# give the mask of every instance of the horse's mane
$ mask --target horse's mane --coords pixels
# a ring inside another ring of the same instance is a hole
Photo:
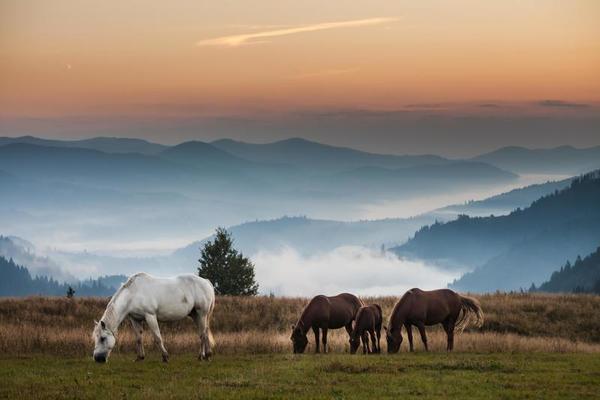
[[[120,296],[124,290],[130,287],[138,277],[148,274],[141,272],[132,275],[123,283],[111,298],[109,302],[101,319],[106,323],[110,324],[114,328],[111,330],[116,331],[117,327],[115,327],[117,317],[115,311],[114,303]]]
[[[413,294],[413,290],[411,289],[406,292],[395,305],[390,315],[388,322],[388,328],[391,329],[392,323],[393,318],[399,308],[405,304],[412,295]]]
[[[119,288],[111,298],[111,299],[109,303],[110,306],[114,299],[118,298],[122,291],[125,289],[130,287],[138,277],[143,276],[147,276],[149,275],[143,272],[139,272],[130,276]]]

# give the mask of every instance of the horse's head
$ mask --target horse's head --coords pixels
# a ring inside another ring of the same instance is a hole
[[[386,326],[384,328],[386,332],[387,348],[389,354],[393,354],[398,352],[400,348],[403,338],[400,330],[389,330]]]
[[[99,321],[101,322],[96,322],[92,337],[94,341],[95,345],[93,357],[96,362],[102,363],[106,362],[112,350],[116,343],[116,339],[113,332],[109,329],[107,327],[104,321]]]
[[[291,340],[293,344],[293,349],[294,353],[304,353],[308,343],[308,340],[305,333],[299,325],[294,326],[293,324],[292,329]]]
[[[353,333],[350,336],[349,342],[350,344],[350,350],[351,354],[355,354],[360,346],[360,337],[357,335]]]

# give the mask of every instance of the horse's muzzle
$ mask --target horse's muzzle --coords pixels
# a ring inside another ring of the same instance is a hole
[[[106,355],[100,354],[96,355],[94,355],[94,360],[99,363],[105,363],[106,361]]]

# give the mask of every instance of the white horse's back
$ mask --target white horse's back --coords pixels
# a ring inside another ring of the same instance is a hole
[[[155,277],[145,273],[139,273],[130,277],[123,287],[128,289],[131,294],[131,312],[140,315],[150,313],[155,315],[159,321],[170,321],[182,319],[194,310],[206,313],[210,310],[215,298],[213,286],[209,281],[192,274],[186,274],[168,278]]]

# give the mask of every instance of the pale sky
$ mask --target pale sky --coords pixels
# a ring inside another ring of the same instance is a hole
[[[279,0],[247,1],[147,0],[107,1],[69,0],[0,0],[0,135],[31,134],[44,137],[136,136],[170,144],[189,139],[210,140],[226,136],[255,142],[298,136],[373,150],[410,153],[429,152],[464,155],[512,143],[542,148],[563,143],[585,146],[600,144],[600,2],[593,0],[553,1],[432,1],[291,1]]]

